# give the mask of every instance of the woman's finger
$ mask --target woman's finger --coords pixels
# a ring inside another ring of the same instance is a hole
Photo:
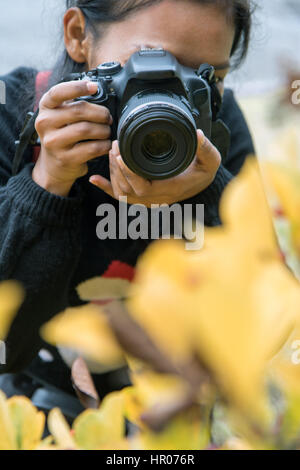
[[[94,175],[89,178],[89,182],[105,192],[107,194],[112,197],[114,197],[114,193],[113,188],[111,182],[102,176],[100,175]]]
[[[84,141],[95,140],[108,140],[111,134],[111,130],[110,126],[102,124],[98,124],[84,121],[69,125],[62,129],[54,130],[49,134],[48,138],[56,141],[53,143],[53,147],[59,148],[62,147],[64,148],[75,145],[80,142]]]
[[[206,171],[212,169],[216,171],[220,165],[221,161],[221,155],[217,149],[204,134],[202,130],[197,130],[198,144],[196,156],[193,162],[194,168],[197,170]]]
[[[111,156],[115,159],[115,163],[117,163],[122,175],[125,178],[135,194],[139,197],[145,196],[151,188],[151,182],[141,177],[128,168],[124,162],[120,154],[119,148],[118,141],[114,141],[112,145]]]
[[[81,142],[73,146],[71,150],[67,150],[66,155],[64,161],[69,160],[70,164],[81,164],[98,157],[100,157],[108,154],[111,148],[111,140],[96,140],[94,141]]]
[[[124,162],[121,156],[119,156],[121,155],[117,156],[116,160],[121,171],[121,172],[128,182],[133,189],[136,195],[140,197],[148,195],[147,194],[152,186],[151,182],[145,179],[131,171]]]
[[[111,151],[109,157],[110,161],[110,174],[112,183],[113,185],[115,181],[116,182],[119,189],[122,194],[123,195],[127,195],[132,194],[135,192],[134,191],[128,180],[126,179],[121,170],[118,163],[116,158]]]
[[[40,131],[46,130],[50,128],[57,129],[63,128],[67,125],[79,122],[91,122],[101,124],[112,125],[113,119],[109,111],[106,107],[83,101],[74,101],[70,103],[66,103],[55,109],[46,111],[40,114],[37,119],[39,122]]]
[[[61,105],[66,101],[73,100],[78,97],[91,95],[96,93],[98,89],[98,85],[96,82],[88,81],[72,81],[58,84],[52,87],[42,98],[39,105],[40,109],[43,108],[48,108],[52,109],[56,108]]]

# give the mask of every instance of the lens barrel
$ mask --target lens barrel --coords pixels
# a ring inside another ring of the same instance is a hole
[[[197,139],[196,124],[188,104],[177,95],[166,90],[147,90],[137,94],[130,99],[122,111],[118,127],[118,137],[121,155],[126,165],[135,173],[149,180],[167,179],[183,172],[190,164],[194,158],[197,148]]]

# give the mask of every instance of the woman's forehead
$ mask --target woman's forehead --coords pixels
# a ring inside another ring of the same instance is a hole
[[[197,68],[202,62],[208,62],[218,67],[224,67],[228,64],[234,36],[234,29],[221,10],[203,5],[185,1],[165,1],[155,6],[140,11],[124,21],[113,24],[108,28],[106,33],[102,38],[99,50],[99,56],[105,60],[117,59],[124,64],[132,53],[144,46],[149,47],[162,47],[175,55],[180,62],[187,66]]]

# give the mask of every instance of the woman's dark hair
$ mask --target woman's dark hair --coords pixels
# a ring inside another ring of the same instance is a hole
[[[100,39],[105,30],[106,26],[124,19],[133,13],[140,9],[147,8],[163,0],[66,0],[66,8],[76,7],[80,8],[85,18],[87,30],[90,30],[96,39]],[[247,53],[249,44],[252,19],[252,0],[188,0],[195,3],[210,5],[215,5],[221,8],[227,16],[229,21],[232,21],[235,27],[235,35],[231,55],[233,61],[232,66],[236,67],[241,64]],[[85,64],[75,62],[68,54],[66,49],[55,67],[52,76],[52,84],[57,83],[62,77],[74,72],[80,72],[85,70]]]

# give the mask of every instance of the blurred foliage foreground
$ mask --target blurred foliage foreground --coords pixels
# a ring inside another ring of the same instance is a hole
[[[78,287],[78,294],[89,303],[81,307],[68,309],[43,326],[40,334],[48,343],[74,349],[78,356],[72,367],[74,386],[80,399],[87,409],[75,420],[71,430],[59,409],[53,409],[48,416],[49,438],[42,439],[46,417],[24,397],[7,398],[0,391],[0,449],[185,449],[300,449],[300,288],[298,279],[300,255],[300,146],[296,135],[291,130],[276,146],[281,152],[281,161],[265,162],[259,166],[254,158],[249,158],[240,175],[226,188],[221,204],[222,227],[206,229],[204,249],[196,252],[186,251],[182,241],[175,240],[154,242],[139,260],[133,283],[119,282],[119,296],[115,283],[108,279],[93,279]],[[131,371],[132,386],[110,394],[100,402],[86,364],[91,360],[98,363],[104,370],[116,368],[127,363]],[[0,337],[4,338],[23,297],[21,288],[12,282],[5,282],[0,287]],[[111,303],[102,302],[107,298],[115,298]]]

